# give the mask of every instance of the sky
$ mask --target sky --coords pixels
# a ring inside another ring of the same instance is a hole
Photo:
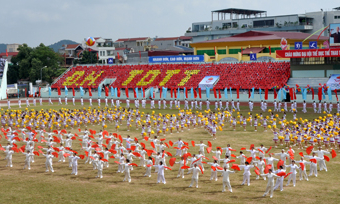
[[[9,1],[7,0],[0,0],[1,7],[0,12],[1,25],[0,28],[0,43],[25,43],[33,47],[37,46],[41,43],[49,45],[64,39],[73,40],[80,43],[85,37],[98,37],[111,38],[116,41],[119,38],[144,37],[174,37],[183,35],[193,22],[211,21],[211,11],[220,9],[231,8],[236,8],[262,10],[267,11],[268,16],[291,14],[302,14],[306,12],[318,11],[322,8],[325,11],[330,10],[335,7],[339,7],[340,3],[336,0],[327,0],[327,5],[321,5],[320,0],[287,0],[283,1],[265,0],[118,0],[17,0]]]

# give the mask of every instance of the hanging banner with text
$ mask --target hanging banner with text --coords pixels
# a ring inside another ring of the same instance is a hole
[[[305,58],[324,57],[340,57],[340,49],[308,49],[304,50],[277,50],[276,53],[276,58]]]
[[[176,63],[193,62],[204,62],[204,56],[202,55],[187,55],[185,56],[161,56],[149,57],[149,63]]]

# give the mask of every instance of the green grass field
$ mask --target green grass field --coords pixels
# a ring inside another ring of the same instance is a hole
[[[145,167],[136,167],[131,173],[132,183],[123,182],[124,174],[116,173],[118,167],[111,158],[109,168],[104,167],[102,179],[95,178],[98,172],[88,164],[84,164],[85,160],[79,160],[78,169],[78,176],[71,175],[71,170],[68,166],[68,162],[58,163],[58,159],[53,160],[54,173],[45,173],[45,156],[35,156],[35,163],[31,164],[31,170],[23,170],[25,156],[18,152],[13,155],[13,168],[6,167],[5,154],[0,152],[0,176],[1,180],[0,191],[0,203],[227,203],[338,203],[340,196],[340,179],[338,178],[340,163],[339,156],[327,162],[328,172],[321,171],[317,177],[311,177],[309,181],[299,181],[297,176],[297,185],[285,187],[288,177],[284,183],[284,191],[275,191],[274,198],[262,197],[268,181],[261,180],[255,180],[256,175],[252,169],[251,186],[241,186],[243,175],[243,171],[235,173],[230,176],[233,193],[226,192],[222,193],[222,177],[217,181],[209,181],[210,175],[210,167],[205,164],[206,170],[199,178],[199,188],[188,188],[191,180],[191,175],[186,175],[184,179],[177,177],[179,165],[175,164],[170,171],[165,171],[166,185],[157,183],[157,174],[153,173],[151,178],[144,177]],[[248,127],[246,133],[239,126],[235,132],[227,124],[222,130],[217,132],[217,140],[212,141],[211,136],[202,128],[186,130],[182,133],[166,134],[166,142],[170,140],[175,141],[180,137],[186,142],[203,140],[205,144],[211,140],[213,149],[217,146],[225,147],[229,143],[237,152],[243,147],[249,148],[250,144],[257,146],[263,143],[266,147],[273,146],[272,135],[271,131],[264,132],[262,127],[255,133],[253,127]],[[140,128],[138,132],[133,125],[131,132],[126,131],[125,121],[117,133],[124,137],[128,134],[132,137],[140,138]],[[40,110],[40,109],[81,108],[80,106],[67,105],[57,106],[38,106],[29,108]],[[301,111],[297,113],[298,118],[311,119],[317,118],[319,115],[312,113],[312,109],[308,109],[308,113],[304,115]],[[155,109],[156,113],[168,114],[177,114],[179,110],[161,110]],[[81,154],[85,154],[80,149],[79,142],[73,141],[73,148]],[[198,147],[193,147],[189,143],[189,152],[198,153]],[[240,107],[242,115],[248,115],[248,107]],[[108,123],[108,132],[114,132],[114,124]],[[271,149],[271,153],[280,153],[281,147]],[[87,126],[91,129],[99,131],[100,126]],[[296,159],[300,159],[299,152],[294,146]],[[253,114],[260,113],[259,107],[255,107]],[[1,141],[2,146],[7,145],[4,136]],[[211,161],[214,154],[205,154]],[[292,115],[287,113],[287,119],[291,121]],[[168,151],[175,155],[175,149],[168,149]],[[150,109],[140,109],[142,111],[151,113]],[[135,159],[135,163],[139,164],[139,159]],[[150,142],[145,143],[150,149]],[[19,148],[24,143],[18,143]],[[306,171],[309,175],[309,165]],[[79,132],[75,129],[71,132]],[[270,114],[264,112],[265,116]],[[246,156],[251,155],[246,152]]]

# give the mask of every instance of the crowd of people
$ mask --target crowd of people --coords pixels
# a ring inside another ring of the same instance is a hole
[[[250,185],[251,171],[255,172],[256,179],[268,180],[267,187],[263,196],[270,194],[271,198],[275,189],[283,190],[284,178],[288,177],[287,186],[292,181],[294,188],[296,184],[296,175],[301,180],[308,181],[311,176],[318,176],[317,166],[322,170],[327,171],[326,161],[330,161],[329,154],[334,158],[336,154],[335,148],[340,150],[339,131],[339,113],[332,114],[332,109],[324,109],[328,113],[311,121],[297,117],[297,104],[293,102],[290,110],[293,114],[293,120],[287,120],[285,105],[281,111],[280,103],[274,102],[274,110],[267,109],[266,102],[261,102],[261,109],[269,115],[258,114],[252,115],[251,111],[246,115],[239,114],[240,108],[239,101],[226,102],[225,107],[220,100],[215,102],[215,112],[210,109],[210,100],[206,101],[207,110],[193,112],[202,109],[202,101],[191,101],[189,106],[189,101],[185,100],[183,109],[180,101],[170,101],[169,108],[173,107],[179,110],[177,114],[158,114],[153,110],[149,113],[139,111],[139,101],[135,99],[135,109],[131,107],[128,98],[123,108],[120,100],[116,100],[109,105],[105,98],[105,108],[95,108],[91,107],[71,110],[63,108],[59,110],[18,110],[8,109],[1,112],[1,132],[7,143],[1,146],[7,162],[6,167],[13,167],[12,161],[20,152],[25,155],[24,168],[30,170],[35,157],[42,155],[46,158],[46,172],[54,172],[53,161],[67,162],[72,170],[71,174],[78,175],[78,162],[84,160],[85,165],[92,165],[94,170],[98,171],[97,178],[103,178],[103,168],[110,168],[112,159],[117,166],[117,173],[124,173],[123,181],[132,182],[131,172],[135,168],[145,168],[144,176],[151,177],[153,169],[157,174],[157,183],[166,183],[165,170],[170,170],[178,163],[178,178],[184,178],[185,174],[191,174],[192,179],[189,187],[198,187],[199,176],[209,167],[211,171],[210,180],[217,181],[220,174],[223,178],[222,183],[224,193],[226,186],[231,193],[230,174],[243,170],[243,180],[242,185]],[[282,146],[282,150],[278,153],[271,147],[250,144],[250,148],[241,148],[238,155],[237,150],[232,148],[230,144],[225,147],[213,147],[210,141],[186,141],[180,138],[174,142],[166,138],[166,134],[180,134],[191,129],[202,128],[207,132],[207,140],[218,140],[216,131],[231,128],[235,131],[238,126],[245,131],[252,126],[256,132],[261,125],[262,131],[272,130],[275,147]],[[122,124],[126,124],[126,133],[132,129],[141,130],[140,136],[132,138],[128,135],[123,137],[119,134]],[[159,109],[167,109],[167,103],[159,101]],[[74,143],[75,139],[82,142],[79,150]],[[199,152],[190,151],[190,146],[199,147]],[[108,126],[115,129],[115,134],[107,131]],[[142,101],[142,108],[147,110],[146,101]],[[89,125],[101,130],[99,131],[88,129]],[[168,149],[176,149],[176,154],[172,155]],[[30,107],[30,100],[26,98],[26,106]],[[151,100],[151,109],[155,109],[155,104]],[[207,158],[208,154],[213,154],[212,158]],[[132,162],[138,159],[139,165]],[[308,165],[311,173],[307,175]],[[251,100],[248,107],[252,110]],[[98,106],[102,105],[98,98]],[[58,104],[62,104],[61,98]],[[39,100],[40,106],[43,100]],[[38,104],[33,101],[34,106]]]

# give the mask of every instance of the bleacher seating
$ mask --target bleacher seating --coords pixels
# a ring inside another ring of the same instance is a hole
[[[275,86],[283,87],[286,84],[290,76],[290,64],[286,62],[255,62],[251,63],[219,64],[155,64],[141,65],[105,66],[94,66],[86,67],[78,66],[72,68],[51,86],[54,88],[67,86],[69,88],[78,88],[81,86],[84,88],[96,88],[106,78],[116,78],[115,82],[110,86],[117,87],[127,87],[131,88],[138,87],[150,87],[161,86],[171,88],[177,87],[181,88],[188,87],[198,87],[199,82],[206,76],[220,76],[220,80],[215,87],[220,88],[228,87],[245,89],[256,88],[269,89]]]

